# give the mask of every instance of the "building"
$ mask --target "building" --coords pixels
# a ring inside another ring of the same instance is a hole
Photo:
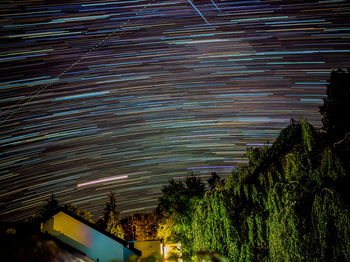
[[[145,258],[149,257],[153,254],[161,254],[161,243],[159,240],[156,240],[152,241],[129,241],[129,243],[131,243],[133,247],[142,252],[142,254],[141,258]]]
[[[41,232],[48,234],[79,251],[95,261],[104,262],[115,261],[127,261],[128,257],[132,255],[141,256],[141,251],[129,246],[127,242],[117,237],[99,229],[93,224],[68,211],[62,209],[43,222],[41,226]]]
[[[173,261],[182,262],[180,249],[182,244],[178,243],[171,243],[163,244],[162,241],[158,240],[149,240],[147,241],[129,241],[128,243],[133,247],[142,252],[142,254],[141,258],[147,258],[153,255],[154,254],[158,254],[163,258],[165,262],[169,261]]]

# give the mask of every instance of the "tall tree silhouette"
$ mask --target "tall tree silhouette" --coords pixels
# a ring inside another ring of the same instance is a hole
[[[47,204],[43,207],[40,213],[41,217],[45,219],[52,215],[60,209],[62,207],[59,204],[58,200],[54,197],[54,195],[53,193],[48,201],[47,199]]]
[[[117,208],[117,202],[116,197],[114,192],[110,192],[108,196],[107,201],[105,205],[103,221],[103,226],[106,231],[120,238],[124,238],[124,233],[122,227],[120,223],[120,213]]]
[[[324,105],[320,106],[320,112],[323,116],[322,120],[323,124],[323,129],[327,132],[329,137],[333,142],[343,138],[345,133],[350,132],[350,121],[348,121],[350,110],[350,69],[345,70],[339,69],[336,71],[332,71],[330,77],[329,83],[327,86],[327,98],[324,98]]]

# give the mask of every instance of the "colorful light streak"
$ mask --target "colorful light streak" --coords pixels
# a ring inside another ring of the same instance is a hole
[[[188,1],[191,5],[203,19],[208,25],[209,23],[207,20],[198,9],[192,2],[193,1],[189,0]]]
[[[245,155],[246,147],[271,144],[281,129],[292,119],[307,118],[313,125],[321,126],[318,108],[322,103],[330,70],[350,65],[349,35],[350,25],[350,4],[345,1],[340,5],[331,1],[306,1],[297,3],[289,1],[234,1],[190,0],[196,9],[187,1],[160,0],[88,1],[77,0],[73,3],[63,2],[22,1],[11,4],[0,3],[0,30],[3,37],[0,46],[0,180],[0,215],[3,220],[24,219],[37,212],[53,192],[62,204],[72,203],[86,208],[100,216],[108,192],[113,189],[117,194],[119,206],[124,215],[136,210],[150,211],[157,203],[161,188],[170,178],[182,179],[193,171],[195,175],[210,175],[212,169],[225,179],[236,166],[247,163]],[[115,177],[119,174],[127,174],[128,178],[108,181],[82,186],[77,185]]]

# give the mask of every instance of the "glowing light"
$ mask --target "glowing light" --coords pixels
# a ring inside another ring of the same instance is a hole
[[[107,182],[121,179],[128,178],[127,174],[126,176],[120,176],[108,178],[92,181],[79,184],[76,186],[79,187],[86,186],[99,183]]]

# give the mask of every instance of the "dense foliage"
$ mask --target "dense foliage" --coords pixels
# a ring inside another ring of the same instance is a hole
[[[191,258],[193,247],[192,220],[194,210],[198,203],[203,197],[205,190],[205,184],[198,178],[191,174],[185,181],[185,182],[170,180],[169,185],[164,186],[162,189],[162,193],[157,210],[158,215],[162,217],[159,222],[158,236],[162,238],[166,242],[180,242],[182,246],[182,255],[186,258]]]
[[[329,96],[321,110],[324,116],[324,130],[316,130],[306,120],[296,121],[292,120],[289,126],[284,129],[271,147],[248,149],[249,164],[236,170],[228,179],[224,187],[207,192],[196,208],[193,218],[193,252],[204,251],[217,252],[226,256],[232,261],[350,261],[350,234],[349,203],[350,195],[348,190],[349,180],[350,139],[348,121],[339,117],[349,111],[350,73],[339,70],[332,73],[327,92]]]
[[[322,135],[314,130],[307,121],[303,120],[299,122],[292,122],[280,135],[271,148],[256,149],[249,151],[249,165],[235,172],[226,183],[225,188],[207,192],[197,207],[193,220],[194,251],[208,250],[218,252],[227,256],[233,261],[261,261],[265,260],[280,261],[350,261],[350,234],[349,209],[346,200],[349,194],[337,185],[348,184],[346,165],[338,155],[334,147],[324,144]],[[342,145],[337,145],[344,151],[345,141]]]
[[[121,224],[124,232],[124,239],[127,240],[140,241],[157,240],[158,238],[157,234],[158,226],[156,214],[152,213],[148,214],[144,213],[137,213],[126,217],[121,220]]]
[[[73,213],[87,221],[91,223],[94,223],[93,216],[90,212],[82,208],[72,204],[68,204],[64,207],[69,211]]]

